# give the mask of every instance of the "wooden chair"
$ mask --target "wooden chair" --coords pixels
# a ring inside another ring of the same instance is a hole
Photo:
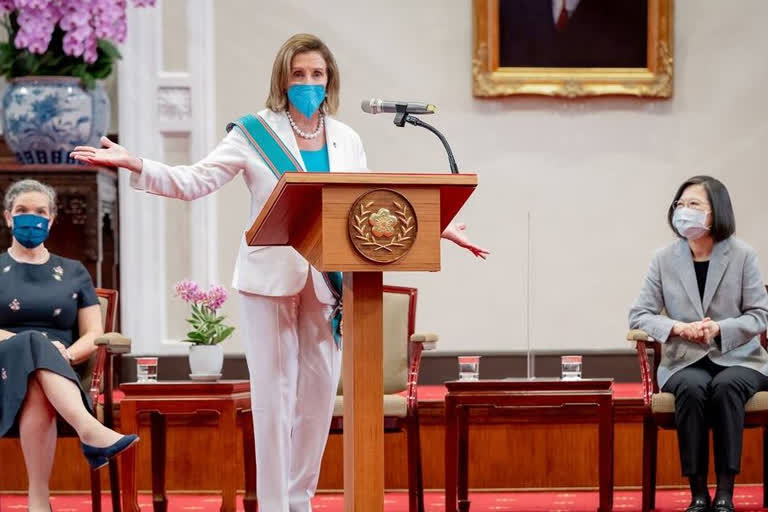
[[[383,286],[383,296],[384,416],[384,433],[405,432],[407,437],[409,486],[409,512],[424,512],[422,468],[418,408],[417,386],[422,352],[434,348],[438,339],[436,334],[414,334],[417,298],[417,289],[394,286]],[[255,496],[256,469],[253,455],[254,449],[251,417],[249,413],[247,418],[243,418],[246,491],[244,505],[246,512],[255,512],[257,508]],[[331,434],[343,434],[343,382],[339,382],[330,430]]]
[[[413,288],[393,286],[383,286],[383,334],[384,382],[384,433],[394,433],[405,432],[407,437],[409,496],[409,512],[424,512],[422,465],[421,457],[417,386],[422,353],[426,349],[433,349],[437,341],[437,336],[432,334],[414,334],[417,299],[417,289]],[[335,434],[343,434],[343,378],[339,384],[330,433]]]
[[[658,429],[675,429],[674,419],[675,399],[673,393],[660,392],[656,377],[661,358],[661,344],[640,329],[630,331],[627,336],[628,341],[634,341],[641,371],[645,409],[643,425],[642,472],[642,512],[647,512],[655,508],[656,477],[658,442]],[[763,428],[763,506],[768,508],[768,391],[762,391],[755,394],[746,404],[745,428]],[[763,347],[767,347],[766,333],[762,333],[761,340]],[[648,358],[649,351],[653,353],[652,362]]]
[[[107,427],[114,428],[114,416],[115,406],[113,397],[114,385],[114,369],[118,367],[121,354],[129,352],[131,347],[131,341],[118,333],[112,332],[116,323],[118,294],[117,290],[96,289],[100,304],[105,334],[95,340],[97,348],[89,360],[75,367],[76,373],[80,376],[83,389],[88,393],[98,418]],[[111,460],[109,464],[109,473],[113,511],[120,512],[120,494],[117,461]],[[101,488],[100,471],[91,471],[91,487],[92,511],[101,512]],[[69,425],[59,418],[58,425],[58,437],[77,437],[76,432]]]

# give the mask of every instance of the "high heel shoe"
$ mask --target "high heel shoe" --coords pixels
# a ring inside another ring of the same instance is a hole
[[[92,470],[98,469],[108,464],[109,460],[139,441],[139,437],[134,434],[124,436],[112,445],[102,448],[91,446],[81,442],[82,450]]]

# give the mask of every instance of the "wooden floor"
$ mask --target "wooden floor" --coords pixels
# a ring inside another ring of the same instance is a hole
[[[470,487],[478,489],[569,488],[595,488],[597,484],[597,426],[579,424],[580,418],[566,410],[553,415],[547,424],[531,424],[512,414],[497,416],[476,414],[471,417],[470,438]],[[222,483],[216,460],[232,454],[221,454],[218,448],[215,417],[193,417],[169,419],[167,487],[173,491],[203,491],[220,489]],[[615,482],[617,487],[639,487],[641,480],[641,420],[642,402],[640,398],[618,398],[616,402],[615,453]],[[425,488],[438,489],[443,487],[444,414],[442,401],[421,402],[422,446]],[[87,467],[76,440],[64,439],[59,442],[51,485],[54,491],[83,491],[89,487]],[[0,444],[0,491],[20,491],[26,488],[26,476],[18,440],[1,439]],[[385,435],[385,479],[388,490],[407,488],[407,467],[405,434]],[[674,432],[664,431],[660,436],[658,484],[662,486],[684,485],[679,473],[679,460]],[[325,453],[319,487],[328,490],[343,488],[342,436],[331,436]],[[745,432],[742,472],[736,480],[740,483],[761,483],[761,438],[759,430]],[[139,445],[139,489],[148,490],[151,486],[149,457],[150,449],[148,423],[139,428],[142,441]],[[242,476],[238,487],[243,488]]]

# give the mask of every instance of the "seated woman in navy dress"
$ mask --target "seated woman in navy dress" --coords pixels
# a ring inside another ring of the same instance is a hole
[[[102,467],[112,457],[138,440],[135,435],[123,436],[105,427],[93,416],[91,406],[72,365],[87,361],[96,348],[93,340],[103,333],[99,302],[88,272],[81,263],[49,253],[43,244],[55,217],[55,193],[52,188],[33,180],[24,180],[11,185],[5,196],[5,220],[13,234],[12,246],[0,256],[0,438],[13,430],[19,433],[29,481],[29,511],[49,511],[49,479],[53,462],[57,433],[56,423],[57,413],[75,429],[81,441],[84,454],[92,468]]]

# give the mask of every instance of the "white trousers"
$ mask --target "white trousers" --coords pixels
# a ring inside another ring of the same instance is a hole
[[[270,297],[240,292],[242,328],[250,377],[257,469],[257,496],[261,512],[311,512],[310,501],[316,490],[322,457],[328,435],[340,372],[341,351],[335,346],[329,320],[333,307],[318,300],[313,284],[326,286],[316,281],[323,278],[316,272],[309,272],[307,283],[298,295],[286,297]]]

